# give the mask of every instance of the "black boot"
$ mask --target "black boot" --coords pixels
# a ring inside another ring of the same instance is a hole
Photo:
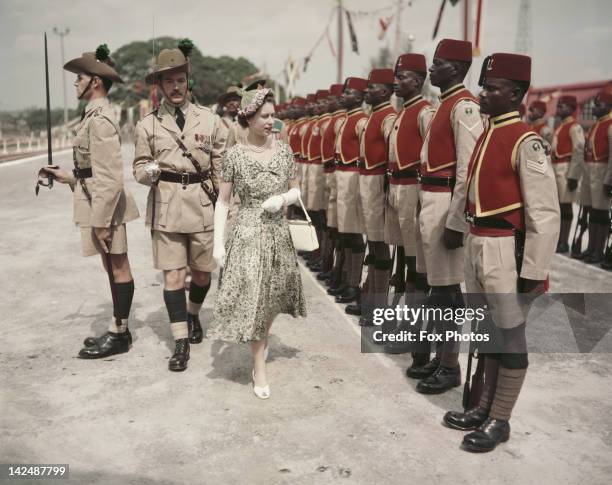
[[[98,344],[98,342],[106,336],[106,335],[111,332],[107,332],[99,337],[88,337],[84,339],[83,344],[86,347],[92,347]],[[128,328],[125,333],[127,334],[129,341],[130,347],[132,344],[132,336],[130,332],[129,328]]]
[[[406,371],[406,375],[411,378],[418,379],[424,379],[430,376],[437,370],[440,365],[440,360],[438,357],[434,357],[431,361],[425,361],[425,363],[419,366],[417,364],[421,363],[420,359],[417,363],[416,356],[419,355],[426,355],[424,354],[415,353],[415,357],[412,364]],[[426,357],[422,357],[424,361]]]
[[[175,350],[173,356],[169,360],[168,367],[170,371],[184,371],[187,367],[187,363],[190,357],[190,349],[189,340],[186,338],[175,340]]]
[[[332,287],[334,286],[331,287],[327,289],[327,294],[328,294],[332,296],[338,296],[342,294],[346,291],[347,287],[345,286]]]
[[[569,250],[569,246],[567,242],[560,241],[557,243],[556,252],[557,253],[567,253]]]
[[[118,333],[108,332],[98,339],[95,345],[82,348],[77,356],[82,359],[96,359],[108,357],[112,355],[128,352],[131,345],[127,332],[123,333]]]
[[[328,270],[330,271],[325,271],[318,274],[316,278],[320,281],[324,281],[329,280],[332,276],[332,270]]]
[[[424,394],[441,394],[453,388],[461,385],[461,375],[460,366],[452,367],[444,367],[440,365],[436,371],[430,376],[422,380],[418,383],[416,388],[417,392]]]
[[[410,342],[398,341],[392,341],[384,344],[384,349],[385,353],[392,354],[402,354],[410,352],[414,346],[414,344]],[[392,333],[400,335],[404,331],[411,331],[414,327],[408,323],[402,322]]]
[[[447,412],[443,418],[444,424],[450,428],[463,431],[475,430],[483,424],[488,417],[489,410],[478,406],[464,412],[452,411]]]
[[[508,441],[510,436],[510,426],[508,420],[495,419],[489,417],[474,431],[464,436],[462,445],[466,450],[474,452],[488,452],[494,450],[498,444]]]
[[[187,321],[189,336],[189,342],[193,344],[198,344],[202,342],[203,338],[203,332],[199,318],[199,315],[193,315],[187,312]]]
[[[349,286],[345,288],[343,293],[336,296],[335,301],[338,303],[346,304],[355,301],[359,298],[359,293],[360,291],[358,287],[351,287]]]

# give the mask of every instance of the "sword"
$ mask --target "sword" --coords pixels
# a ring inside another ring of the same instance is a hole
[[[52,166],[53,167],[51,134],[51,123],[50,100],[49,78],[48,59],[47,38],[46,31],[44,34],[44,46],[45,68],[46,103],[46,117],[47,139],[47,146],[48,158],[47,165]],[[35,188],[36,195],[38,195],[39,189],[41,185],[46,186],[50,189],[53,187],[53,175],[46,172],[44,176],[48,179],[46,183],[39,179]],[[39,177],[41,176],[41,172],[39,172]]]

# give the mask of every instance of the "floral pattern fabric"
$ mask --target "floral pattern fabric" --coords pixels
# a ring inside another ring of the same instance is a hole
[[[290,314],[294,317],[306,316],[306,306],[296,252],[293,246],[287,221],[282,210],[276,213],[268,213],[261,208],[261,204],[271,196],[287,192],[289,180],[295,176],[295,166],[290,148],[282,142],[277,142],[277,150],[268,162],[260,162],[250,157],[246,148],[238,143],[228,150],[222,163],[221,178],[227,182],[231,182],[241,202],[235,222],[226,242],[226,261],[214,308],[213,321],[208,333],[210,337],[237,342],[259,340],[265,336],[265,325],[280,313]]]

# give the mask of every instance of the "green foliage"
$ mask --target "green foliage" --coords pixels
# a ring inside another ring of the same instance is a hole
[[[236,59],[228,56],[215,57],[204,56],[195,45],[190,54],[191,69],[194,82],[193,93],[201,104],[209,105],[215,103],[218,96],[224,92],[229,85],[234,85],[244,77],[257,71],[256,66],[246,59],[242,57]],[[133,106],[141,99],[149,98],[149,88],[144,81],[146,74],[150,72],[155,62],[153,54],[153,41],[136,41],[121,47],[115,51],[113,56],[119,73],[124,80],[125,85],[115,84],[110,92],[110,98],[115,102],[121,103],[125,106]],[[178,39],[171,37],[160,37],[155,40],[155,54],[159,54],[162,49],[175,49],[179,43]]]
[[[189,57],[194,47],[195,47],[193,43],[190,39],[187,38],[182,40],[178,43],[178,47],[181,51],[185,57]]]
[[[24,110],[13,112],[0,112],[0,121],[2,124],[2,130],[5,135],[18,133],[22,135],[28,135],[33,131],[36,137],[40,131],[46,130],[46,109],[32,107]],[[51,110],[51,122],[52,126],[62,125],[64,121],[63,114],[63,108],[55,108]],[[69,120],[78,116],[79,110],[69,109],[68,114]]]

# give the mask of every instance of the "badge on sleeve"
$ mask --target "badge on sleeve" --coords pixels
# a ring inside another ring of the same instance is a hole
[[[546,151],[542,145],[539,141],[533,141],[530,146],[530,152],[527,158],[526,165],[529,170],[539,173],[545,173],[547,166],[547,156]]]

